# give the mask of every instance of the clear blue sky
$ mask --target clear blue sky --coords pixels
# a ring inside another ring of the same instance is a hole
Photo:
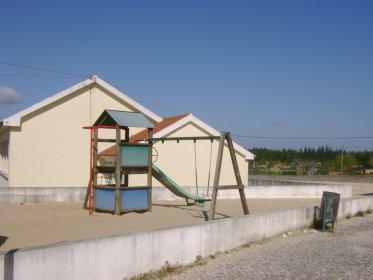
[[[108,1],[0,0],[0,61],[11,63],[85,75],[96,74],[161,117],[190,112],[218,130],[229,130],[233,135],[289,138],[329,138],[373,136],[373,1],[327,1],[280,1],[194,0]],[[0,120],[85,79],[84,77],[63,75],[0,64]],[[246,147],[289,148],[317,147],[323,145],[351,150],[373,150],[373,139],[270,139],[235,137],[236,141]]]

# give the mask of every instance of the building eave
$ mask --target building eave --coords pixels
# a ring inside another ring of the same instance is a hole
[[[21,118],[31,113],[52,103],[60,99],[89,85],[94,83],[94,80],[91,78],[89,78],[60,92],[41,101],[23,110],[4,119],[3,120],[4,125],[7,126],[20,126],[21,124]]]
[[[194,114],[189,114],[189,115],[176,122],[164,129],[153,135],[154,138],[160,138],[164,137],[178,129],[184,125],[190,122],[195,124],[200,127],[204,131],[212,136],[220,136],[220,132],[219,132],[193,115]],[[234,148],[235,150],[244,156],[245,160],[249,161],[250,160],[254,160],[255,156],[250,152],[249,151],[238,144],[234,142],[233,141]]]
[[[155,114],[126,95],[97,76],[93,76],[60,92],[33,105],[17,113],[6,118],[1,121],[2,126],[12,126],[19,127],[21,124],[21,119],[25,116],[52,103],[69,95],[83,88],[96,83],[98,85],[104,88],[135,109],[142,113],[153,121],[158,122],[162,120],[162,118]]]

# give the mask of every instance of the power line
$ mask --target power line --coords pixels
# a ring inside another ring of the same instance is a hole
[[[78,77],[76,76],[71,76],[73,75],[68,76],[46,75],[28,75],[10,74],[0,74],[0,77],[8,77],[25,78],[49,78],[66,79],[71,79],[71,78],[75,79]]]
[[[84,75],[75,73],[67,72],[60,71],[56,70],[49,69],[37,67],[24,65],[16,64],[3,61],[0,60],[0,64],[16,67],[21,68],[34,70],[48,72],[52,73],[56,73],[60,74],[77,76],[84,77],[89,77],[89,75]]]
[[[285,137],[265,136],[261,136],[241,135],[233,135],[232,133],[232,136],[240,138],[244,138],[261,139],[283,140],[346,140],[365,139],[373,139],[373,136],[362,136],[342,137]]]

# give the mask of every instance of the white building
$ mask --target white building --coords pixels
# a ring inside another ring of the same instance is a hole
[[[54,95],[20,112],[0,121],[0,186],[17,187],[87,187],[89,179],[89,131],[82,127],[92,125],[102,112],[106,109],[137,112],[141,112],[160,129],[156,129],[154,137],[196,136],[219,135],[217,131],[191,114],[183,115],[179,117],[164,120],[154,113],[98,77],[92,77]],[[195,184],[195,168],[194,145],[193,141],[182,143],[170,142],[163,144],[158,142],[155,146],[159,155],[156,164],[182,186]],[[201,142],[196,143],[197,154],[197,166],[199,185],[206,185],[210,155],[210,141]],[[247,183],[247,161],[254,158],[253,154],[235,143],[235,148],[243,182]],[[221,181],[223,185],[232,179],[234,175],[230,175],[230,163],[223,163]],[[213,145],[212,162],[216,159],[217,141]],[[113,139],[115,135],[105,135]],[[135,134],[141,131],[132,129]]]

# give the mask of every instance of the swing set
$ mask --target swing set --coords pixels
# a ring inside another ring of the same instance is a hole
[[[210,207],[209,215],[208,219],[213,221],[215,213],[217,198],[218,191],[221,190],[237,189],[239,192],[242,207],[244,214],[248,216],[249,212],[242,182],[239,170],[236,156],[231,137],[229,132],[222,132],[220,136],[183,137],[154,138],[149,138],[145,139],[151,146],[154,142],[177,141],[178,143],[181,141],[194,141],[194,159],[195,179],[197,195],[199,194],[198,185],[197,151],[197,147],[196,144],[197,140],[210,140],[211,144],[210,146],[209,165],[209,169],[207,189],[207,196],[209,196],[210,179],[212,160],[212,154],[213,144],[214,140],[219,140],[219,144],[216,164],[215,171],[215,175],[212,187],[213,188]],[[234,172],[236,181],[236,185],[219,185],[222,164],[223,154],[225,143],[227,143]]]
[[[193,142],[194,165],[194,171],[195,183],[197,197],[199,194],[198,172],[197,147],[197,140],[210,140],[210,147],[209,160],[208,173],[207,186],[206,197],[209,198],[209,191],[211,174],[212,154],[214,140],[217,140],[221,137],[215,136],[209,136],[205,137],[201,136],[203,137],[182,137],[160,138],[149,138],[144,141],[161,142],[162,142],[162,144],[166,141],[177,141],[177,143],[184,140],[192,140]],[[156,150],[156,158],[153,162],[154,164],[157,160],[158,156],[158,152],[154,147],[152,148]]]

